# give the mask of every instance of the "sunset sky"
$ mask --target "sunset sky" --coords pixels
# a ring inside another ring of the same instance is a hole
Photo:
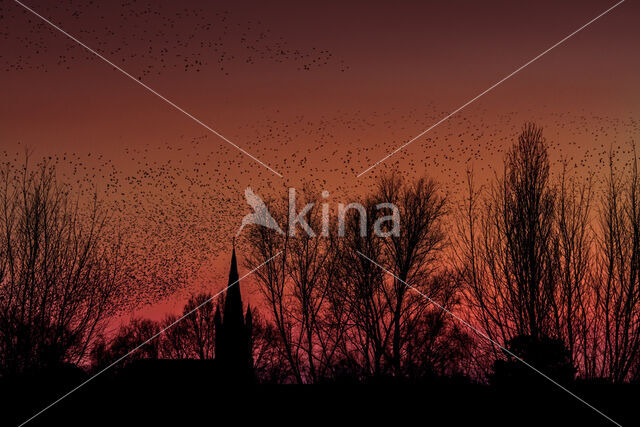
[[[82,190],[96,187],[117,218],[136,226],[135,242],[154,259],[174,259],[192,273],[184,289],[152,306],[152,314],[176,309],[186,294],[203,288],[217,290],[225,286],[231,239],[248,209],[243,193],[248,185],[261,195],[282,196],[307,182],[331,193],[331,204],[359,197],[381,174],[394,169],[408,177],[427,174],[437,179],[454,200],[459,199],[466,168],[473,167],[482,183],[500,169],[503,156],[526,119],[544,126],[554,163],[565,158],[576,173],[599,173],[612,147],[622,162],[629,159],[629,142],[639,139],[640,72],[640,4],[628,0],[370,172],[358,178],[359,173],[614,5],[616,1],[555,2],[551,1],[343,2],[122,1],[104,2],[24,0],[25,4],[283,175],[281,179],[11,0],[0,3],[0,161],[20,162],[27,147],[35,158],[52,157],[59,167],[61,178]]]

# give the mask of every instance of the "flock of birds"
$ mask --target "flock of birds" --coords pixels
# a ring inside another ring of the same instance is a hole
[[[80,197],[88,197],[97,192],[110,214],[110,223],[127,237],[134,269],[148,292],[136,296],[135,305],[140,306],[210,283],[212,278],[224,280],[228,249],[247,207],[243,191],[250,186],[262,197],[285,197],[287,187],[301,188],[308,182],[331,193],[330,203],[357,201],[375,186],[377,177],[391,170],[397,170],[408,180],[427,174],[440,182],[443,190],[455,201],[464,196],[467,169],[473,168],[479,185],[487,184],[501,169],[502,158],[527,119],[543,124],[555,166],[564,161],[578,175],[606,169],[610,150],[625,168],[632,157],[630,142],[640,129],[634,118],[595,117],[587,113],[561,113],[526,111],[496,115],[477,104],[456,115],[358,179],[358,174],[447,114],[435,105],[384,110],[340,111],[324,116],[298,114],[290,118],[274,113],[235,130],[234,140],[245,141],[242,147],[284,175],[282,180],[209,133],[192,134],[177,141],[127,145],[117,156],[98,152],[47,152],[43,158],[56,167],[60,181],[73,188]],[[42,7],[41,12],[55,21],[65,16],[65,26],[89,45],[133,67],[141,78],[173,68],[190,73],[212,68],[228,74],[234,61],[250,64],[266,61],[289,63],[301,70],[325,66],[349,68],[325,49],[296,49],[257,22],[238,22],[229,11],[204,14],[203,10],[180,8],[178,3],[166,2],[161,9],[154,1],[123,1],[119,8],[107,8],[103,2],[89,2],[90,7],[76,7],[77,1],[58,2],[54,8]],[[46,71],[51,66],[40,53],[48,51],[50,45],[43,25],[8,1],[0,5],[0,21],[8,22],[0,37],[19,44],[0,54],[4,69],[11,72],[29,69]],[[68,40],[68,52],[57,57],[57,66],[73,67],[79,57],[96,60]],[[0,150],[0,162],[18,166],[24,159],[24,149]],[[30,20],[32,24],[13,31],[12,22]],[[91,19],[96,25],[82,29],[80,23]],[[214,258],[220,258],[220,268],[215,264]],[[76,28],[69,19],[78,20]]]
[[[118,63],[141,80],[150,75],[159,75],[174,70],[186,72],[216,71],[228,75],[235,64],[260,64],[270,62],[294,66],[298,70],[311,70],[327,66],[337,67],[343,71],[349,69],[345,61],[337,58],[327,49],[291,45],[284,37],[275,35],[262,22],[237,19],[231,11],[197,7],[186,7],[179,2],[143,0],[122,0],[119,5],[111,2],[67,0],[56,2],[52,5],[40,4],[27,5],[34,8],[37,12],[108,58],[117,58]],[[8,46],[0,54],[2,67],[8,71],[40,70],[47,72],[53,64],[69,69],[75,65],[78,59],[99,60],[90,53],[79,49],[74,41],[67,39],[62,52],[58,47],[51,49],[51,33],[56,31],[26,10],[12,2],[3,2],[0,6],[0,36]]]
[[[515,113],[499,117],[493,124],[482,120],[483,111],[479,110],[469,117],[453,118],[360,178],[356,174],[387,153],[391,141],[398,143],[425,123],[422,115],[405,113],[400,121],[391,113],[365,114],[341,112],[334,117],[311,121],[301,116],[289,123],[269,119],[249,125],[245,131],[256,136],[248,148],[259,158],[270,158],[270,163],[286,178],[280,179],[228,146],[219,144],[212,135],[205,134],[163,144],[124,147],[121,157],[112,157],[94,152],[72,152],[52,153],[43,159],[55,166],[60,182],[70,186],[77,195],[88,200],[97,192],[110,216],[109,223],[123,235],[132,254],[130,261],[139,281],[144,283],[144,292],[136,295],[135,307],[215,282],[224,283],[230,242],[240,225],[242,217],[251,210],[244,199],[244,188],[251,187],[262,198],[285,198],[290,185],[300,191],[307,182],[330,192],[329,204],[359,201],[376,183],[376,177],[395,169],[409,180],[426,174],[436,179],[453,202],[461,201],[466,189],[466,170],[472,166],[479,186],[487,185],[500,170],[504,154],[518,133],[522,122]],[[545,119],[545,134],[550,143],[553,171],[558,172],[562,161],[566,161],[571,173],[581,176],[598,171],[605,174],[611,149],[619,168],[628,167],[633,155],[629,141],[639,131],[637,121],[578,115],[560,114]],[[21,165],[24,160],[24,150],[2,150],[0,160],[4,165]],[[361,136],[371,133],[378,135],[375,139]],[[298,141],[313,141],[302,146]]]

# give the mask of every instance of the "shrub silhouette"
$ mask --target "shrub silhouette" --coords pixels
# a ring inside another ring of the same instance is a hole
[[[540,338],[536,338],[530,335],[519,335],[508,341],[507,349],[527,363],[557,382],[563,384],[573,381],[576,370],[571,361],[570,354],[561,340],[544,336]],[[524,386],[543,383],[549,381],[505,351],[506,359],[496,360],[491,380],[494,385]]]

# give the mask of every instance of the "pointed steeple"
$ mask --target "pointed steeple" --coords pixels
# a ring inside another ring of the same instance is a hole
[[[252,320],[249,307],[246,317],[243,308],[234,240],[229,276],[229,280],[221,316],[219,312],[216,313],[216,357],[228,381],[250,381],[253,377],[253,367],[250,336]]]
[[[233,328],[244,324],[244,320],[242,303],[237,263],[235,247],[235,240],[234,243],[229,274],[228,288],[226,292],[225,303],[222,321]]]
[[[231,285],[235,283],[239,278],[236,255],[235,243],[235,239],[234,238],[233,243],[231,262],[229,276],[229,281],[228,285]]]

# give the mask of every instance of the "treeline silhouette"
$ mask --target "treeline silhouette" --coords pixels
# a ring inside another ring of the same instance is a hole
[[[640,187],[635,154],[630,170],[618,169],[612,155],[607,179],[598,188],[588,170],[572,176],[566,166],[555,178],[552,174],[547,145],[541,128],[528,122],[505,157],[504,170],[489,187],[477,188],[471,170],[468,174],[468,192],[460,206],[447,197],[434,179],[405,180],[400,172],[384,176],[360,206],[328,219],[317,190],[311,187],[298,196],[298,206],[314,202],[302,217],[315,234],[298,229],[294,236],[261,226],[246,227],[239,256],[250,270],[274,257],[250,276],[262,298],[259,308],[250,308],[253,380],[260,383],[427,384],[443,380],[461,384],[523,385],[548,381],[537,370],[561,384],[637,382],[640,378]],[[89,206],[81,206],[66,187],[57,185],[53,169],[46,162],[33,171],[8,165],[2,170],[0,198],[0,374],[4,380],[75,365],[92,374],[141,347],[112,368],[114,375],[141,360],[211,360],[215,358],[216,326],[224,300],[205,293],[193,296],[184,307],[183,315],[200,308],[177,323],[179,316],[170,315],[160,322],[136,318],[112,334],[105,333],[107,322],[119,313],[118,308],[128,281],[125,250],[119,239],[106,235],[106,213],[96,198]],[[286,232],[289,224],[288,199],[265,201],[271,214]],[[399,214],[400,228],[396,234],[391,217]],[[143,343],[166,328],[156,339]]]

